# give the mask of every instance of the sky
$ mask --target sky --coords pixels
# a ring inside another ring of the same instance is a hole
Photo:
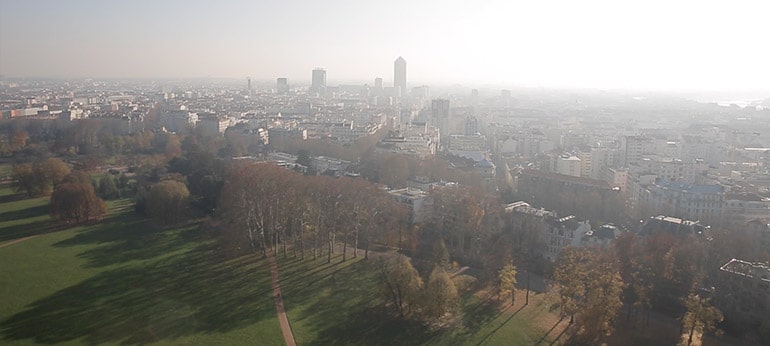
[[[393,60],[402,55],[406,60],[409,85],[425,84],[499,85],[547,87],[583,87],[608,89],[770,91],[770,3],[762,0],[698,1],[683,0],[607,1],[420,0],[367,1],[357,0],[294,1],[234,0],[203,1],[147,0],[115,1],[83,0],[53,1],[29,0],[0,0],[0,75],[10,77],[174,78],[223,77],[272,80],[287,76],[291,85],[308,82],[313,68],[325,67],[330,85],[358,80],[372,84],[375,77],[382,77],[386,85],[393,85]]]

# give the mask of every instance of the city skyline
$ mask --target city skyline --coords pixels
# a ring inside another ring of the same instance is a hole
[[[331,81],[368,81],[385,76],[384,83],[393,85],[392,60],[401,55],[409,59],[409,87],[424,83],[664,90],[768,91],[770,49],[763,42],[763,10],[768,6],[757,1],[739,1],[724,5],[690,1],[646,3],[644,8],[604,1],[570,2],[549,2],[541,4],[495,1],[468,4],[454,1],[410,3],[401,0],[374,4],[340,1],[320,3],[293,1],[277,4],[229,1],[213,6],[206,3],[169,1],[160,3],[145,1],[126,3],[27,1],[5,1],[0,4],[0,75],[7,77],[102,78],[243,78],[250,75],[254,80],[273,80],[282,76],[298,82],[309,82],[307,70],[323,65]]]

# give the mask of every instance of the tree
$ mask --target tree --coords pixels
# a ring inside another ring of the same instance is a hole
[[[703,334],[718,331],[715,325],[723,320],[723,316],[720,310],[710,304],[710,299],[705,299],[691,293],[688,296],[685,303],[687,310],[683,318],[683,326],[689,331],[687,345],[691,345],[694,333],[697,330]]]
[[[153,185],[147,198],[147,210],[151,218],[161,225],[168,225],[177,223],[183,220],[186,215],[190,194],[185,184],[172,180],[165,180]]]
[[[392,307],[402,318],[409,316],[412,309],[417,303],[423,283],[418,273],[406,256],[401,255],[397,255],[389,259],[382,259],[379,265],[379,269],[380,275],[383,285],[382,291]]]
[[[100,219],[107,211],[107,207],[103,200],[97,197],[91,184],[76,182],[66,182],[59,185],[52,195],[50,201],[50,210],[52,218],[66,224],[77,224],[84,222]]]
[[[36,174],[33,165],[28,163],[18,164],[13,166],[12,171],[13,186],[17,192],[25,192],[29,197],[38,196],[43,194],[43,182],[40,176]]]
[[[12,175],[15,187],[18,192],[25,192],[29,197],[46,195],[50,194],[63,180],[67,176],[71,173],[69,166],[61,160],[56,158],[49,158],[47,160],[33,164],[29,163],[14,165]]]
[[[65,177],[71,173],[70,167],[62,160],[57,158],[50,158],[40,163],[37,167],[38,174],[42,175],[46,185],[50,185],[53,190],[62,182]]]
[[[619,272],[619,265],[617,259],[611,251],[581,247],[566,247],[556,260],[553,277],[559,291],[563,313],[570,315],[570,323],[576,322],[581,328],[583,340],[589,343],[593,341],[602,333],[608,331],[622,304],[621,295],[624,284]]]
[[[450,276],[440,267],[435,267],[431,273],[424,290],[422,302],[423,306],[423,315],[430,320],[442,317],[445,313],[453,311],[458,307],[459,297],[456,287]]]
[[[107,175],[102,176],[99,182],[98,187],[99,185],[98,191],[101,198],[108,200],[118,198],[120,197],[120,193],[116,184],[114,177],[110,174],[105,174]]]
[[[434,268],[436,267],[441,268],[445,270],[449,268],[450,264],[449,259],[449,254],[445,244],[442,238],[439,238],[434,244],[431,259]]]
[[[515,295],[516,275],[516,268],[512,262],[509,262],[500,270],[498,275],[499,287],[500,292],[510,292],[511,296],[511,304],[514,304],[515,300]]]

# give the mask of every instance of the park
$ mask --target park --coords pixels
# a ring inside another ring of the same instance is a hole
[[[100,221],[73,227],[58,226],[48,216],[48,198],[25,198],[4,185],[0,191],[0,285],[3,298],[0,307],[0,338],[3,344],[52,343],[144,344],[149,343],[176,344],[247,344],[284,345],[273,295],[268,261],[258,253],[233,258],[222,251],[217,241],[206,232],[200,219],[164,228],[134,214],[132,202],[126,198],[109,201],[109,214]],[[329,264],[325,258],[301,260],[294,255],[273,254],[278,264],[282,298],[296,343],[300,345],[345,344],[389,345],[396,344],[506,344],[510,345],[559,344],[568,325],[566,321],[561,322],[547,295],[534,293],[527,307],[520,298],[513,307],[483,290],[462,291],[458,317],[445,322],[453,327],[431,326],[396,318],[383,306],[375,265],[377,257],[390,255],[375,252],[369,260],[360,257],[342,262],[340,253],[336,253]]]

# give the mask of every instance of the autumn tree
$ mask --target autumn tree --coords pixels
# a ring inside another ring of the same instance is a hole
[[[449,254],[445,244],[442,238],[440,238],[434,243],[431,258],[431,262],[433,267],[441,268],[445,270],[450,267]]]
[[[511,298],[511,304],[514,304],[515,300],[515,295],[516,275],[516,268],[512,262],[509,262],[499,271],[498,276],[499,292],[502,293],[510,292]]]
[[[459,296],[455,285],[450,276],[441,267],[437,267],[432,270],[422,294],[424,298],[421,301],[423,316],[429,320],[436,319],[442,317],[448,312],[454,311],[458,307]]]
[[[687,310],[682,320],[683,326],[688,331],[688,336],[687,345],[691,345],[696,330],[702,334],[714,332],[719,332],[715,324],[722,322],[723,316],[720,310],[710,304],[710,300],[691,293],[686,299],[685,304]]]
[[[98,193],[101,198],[109,200],[111,199],[115,199],[120,197],[120,191],[119,191],[114,177],[110,173],[102,176],[99,180],[98,187]]]
[[[396,255],[388,259],[381,259],[379,265],[379,272],[382,283],[382,292],[392,308],[402,317],[408,317],[414,308],[418,303],[423,283],[417,271],[406,256],[400,255]]]
[[[71,173],[69,166],[61,160],[57,158],[50,158],[44,161],[32,164],[28,163],[14,165],[12,175],[15,187],[17,191],[24,192],[29,196],[38,196],[50,194],[65,177]]]
[[[91,184],[74,181],[61,183],[53,193],[50,200],[50,210],[52,218],[60,222],[67,224],[77,224],[100,219],[107,212],[107,207],[103,200],[97,197]]]
[[[553,278],[560,296],[563,313],[570,315],[570,323],[576,322],[581,330],[581,336],[586,342],[590,342],[611,329],[611,325],[622,304],[621,295],[624,284],[619,272],[617,260],[612,252],[604,250],[581,247],[566,247],[560,254],[555,263]]]
[[[172,180],[164,180],[152,186],[147,199],[147,211],[150,217],[158,223],[162,225],[169,225],[177,223],[183,220],[187,213],[187,206],[188,208],[190,194],[185,184]]]

